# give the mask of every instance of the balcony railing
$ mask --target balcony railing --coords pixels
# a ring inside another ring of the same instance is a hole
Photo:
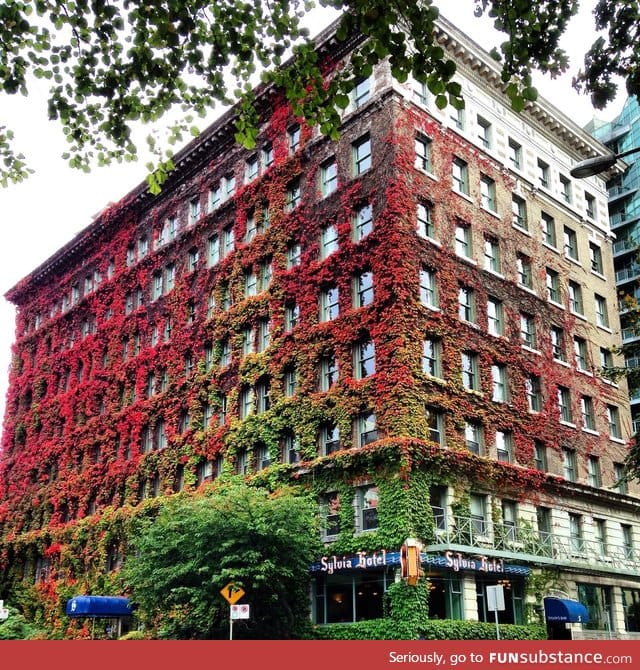
[[[435,515],[436,537],[432,545],[427,550],[453,545],[467,550],[509,553],[515,560],[520,555],[530,561],[532,556],[540,558],[542,562],[549,563],[563,562],[573,564],[586,564],[616,571],[640,571],[640,552],[630,546],[606,543],[601,540],[564,536],[549,532],[539,531],[528,525],[494,522],[478,517],[445,516],[439,513]]]
[[[631,280],[640,276],[640,265],[635,265],[616,271],[616,282]]]
[[[613,245],[613,250],[614,254],[620,253],[633,250],[637,250],[639,246],[638,242],[634,239],[627,238],[616,241]]]

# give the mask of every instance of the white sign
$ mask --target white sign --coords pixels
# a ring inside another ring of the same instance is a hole
[[[9,614],[9,610],[6,608],[0,607],[0,620],[4,620],[8,618]]]
[[[488,611],[505,611],[504,589],[502,585],[486,586],[487,596],[487,607]]]
[[[250,606],[247,604],[235,604],[230,606],[230,617],[232,620],[245,619],[250,619]]]

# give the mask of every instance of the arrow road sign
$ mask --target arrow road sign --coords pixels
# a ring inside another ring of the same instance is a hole
[[[245,591],[241,587],[237,586],[234,582],[230,582],[220,590],[220,593],[227,601],[232,606],[245,595]]]

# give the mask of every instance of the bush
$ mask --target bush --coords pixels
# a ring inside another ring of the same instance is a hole
[[[0,621],[0,640],[27,640],[42,636],[42,632],[35,625],[30,622],[14,608],[9,609],[10,614],[6,620]]]
[[[417,639],[440,640],[469,640],[496,639],[495,624],[473,621],[451,620],[431,620],[423,622],[416,627],[408,623],[398,622],[391,619],[378,619],[350,624],[332,624],[314,627],[311,639],[354,640],[400,640]],[[504,624],[499,626],[501,639],[517,640],[546,639],[546,627],[539,625],[518,625]]]

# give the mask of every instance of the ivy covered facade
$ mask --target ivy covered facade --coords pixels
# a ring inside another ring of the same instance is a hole
[[[216,477],[237,476],[271,488],[294,481],[317,497],[326,551],[310,569],[311,619],[319,625],[389,618],[408,601],[417,618],[490,621],[485,587],[503,585],[506,602],[502,623],[540,622],[543,596],[558,595],[585,603],[592,621],[573,636],[632,636],[640,627],[640,504],[637,487],[619,482],[631,429],[627,390],[598,376],[620,338],[606,193],[599,182],[585,186],[567,177],[572,164],[605,149],[544,100],[515,115],[501,92],[499,72],[486,53],[446,22],[440,23],[442,46],[457,60],[466,108],[440,110],[419,82],[398,83],[383,65],[358,84],[344,116],[340,139],[332,142],[294,117],[272,89],[257,91],[263,125],[254,151],[233,142],[233,109],[177,155],[175,171],[158,197],[142,186],[102,212],[90,226],[6,294],[19,310],[0,465],[1,589],[40,609],[51,630],[74,637],[85,633],[61,614],[60,603],[79,592],[112,593],[132,517],[150,513],[167,495],[196,492]],[[400,546],[409,537],[422,543],[423,576],[415,588],[397,584]],[[337,42],[331,28],[317,41],[329,72],[349,56],[350,43]]]

